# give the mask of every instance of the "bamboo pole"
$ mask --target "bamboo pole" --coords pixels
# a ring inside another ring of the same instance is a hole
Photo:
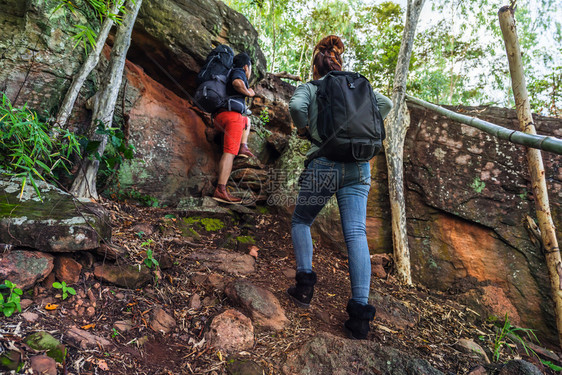
[[[526,151],[535,199],[536,212],[541,232],[541,236],[544,247],[547,266],[549,272],[552,294],[555,304],[556,320],[560,347],[562,347],[562,262],[550,209],[544,169],[540,151],[530,148]],[[506,48],[517,112],[521,130],[529,134],[536,134],[530,107],[522,64],[520,47],[517,36],[514,15],[514,10],[512,6],[504,6],[498,11],[500,24]]]
[[[457,113],[446,109],[439,106],[408,95],[406,95],[406,100],[415,103],[458,122],[465,124],[483,131],[496,137],[518,144],[537,149],[540,149],[558,154],[562,154],[562,140],[554,137],[534,134],[528,134],[524,132],[506,128],[477,118]]]

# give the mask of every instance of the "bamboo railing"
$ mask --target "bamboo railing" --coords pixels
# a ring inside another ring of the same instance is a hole
[[[502,139],[529,147],[559,154],[562,154],[562,140],[554,137],[528,134],[521,131],[505,128],[495,124],[473,117],[460,114],[446,109],[439,106],[411,96],[407,94],[405,97],[407,101],[418,104],[435,112],[443,115],[456,121],[478,129]]]

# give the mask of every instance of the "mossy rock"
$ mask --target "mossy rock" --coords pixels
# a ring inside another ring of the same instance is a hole
[[[40,331],[27,336],[24,342],[33,349],[40,351],[46,351],[47,356],[52,358],[59,363],[63,363],[66,356],[67,351],[65,345],[61,344],[58,340],[48,333],[43,331]]]

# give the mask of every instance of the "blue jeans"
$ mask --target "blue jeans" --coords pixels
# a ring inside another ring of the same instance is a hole
[[[335,192],[339,208],[343,232],[348,252],[349,273],[351,282],[352,299],[361,304],[367,304],[370,286],[371,267],[370,256],[366,234],[366,211],[368,194],[370,189],[370,166],[368,162],[355,162],[347,163],[331,161],[323,157],[313,159],[300,177],[300,189],[295,209],[292,218],[292,237],[298,272],[312,272],[313,245],[310,230],[311,225],[318,214]]]

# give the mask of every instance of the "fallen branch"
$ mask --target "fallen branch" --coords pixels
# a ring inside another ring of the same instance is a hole
[[[271,74],[276,77],[281,78],[289,79],[295,81],[302,81],[302,78],[299,76],[291,74],[285,71],[282,72],[274,73]]]

